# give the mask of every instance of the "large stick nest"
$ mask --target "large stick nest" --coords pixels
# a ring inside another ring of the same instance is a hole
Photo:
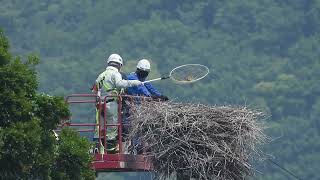
[[[189,104],[166,102],[140,102],[142,103],[131,107],[131,115],[129,119],[131,123],[131,128],[129,138],[139,138],[146,153],[154,158],[154,170],[162,177],[168,177],[174,172],[178,172],[178,174],[199,179],[243,179],[253,174],[254,170],[249,161],[254,157],[260,154],[258,150],[257,145],[264,142],[266,137],[263,133],[263,125],[259,121],[263,114],[257,111],[251,110],[245,107],[231,107],[227,106],[219,107],[200,104]]]

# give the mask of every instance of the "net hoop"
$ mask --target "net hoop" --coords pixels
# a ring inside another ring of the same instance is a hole
[[[209,74],[209,69],[207,66],[199,64],[186,64],[174,68],[170,73],[170,79],[171,79],[177,83],[181,84],[185,84],[192,83],[198,81],[202,79]]]

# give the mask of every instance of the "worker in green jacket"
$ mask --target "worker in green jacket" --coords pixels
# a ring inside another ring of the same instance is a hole
[[[106,70],[99,75],[95,82],[96,87],[98,95],[104,94],[108,96],[106,100],[106,106],[107,110],[106,115],[107,124],[118,124],[118,104],[117,97],[120,93],[121,89],[124,88],[142,85],[142,82],[138,80],[123,80],[121,75],[120,70],[123,65],[123,60],[120,55],[116,54],[111,54],[107,60],[107,66]],[[117,140],[118,130],[117,126],[109,126],[106,128],[107,152],[118,152],[118,145]],[[97,128],[99,123],[98,114],[96,118],[97,120]],[[99,129],[97,129],[95,137],[98,135]],[[102,101],[105,97],[101,97]],[[101,128],[104,125],[100,125]],[[102,153],[104,152],[99,152]]]

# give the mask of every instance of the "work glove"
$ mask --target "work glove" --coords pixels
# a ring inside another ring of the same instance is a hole
[[[162,101],[168,101],[169,99],[167,96],[163,95],[161,95],[160,98]]]
[[[130,84],[133,86],[139,86],[144,84],[140,81],[138,80],[129,80]]]
[[[152,100],[157,101],[161,100],[160,99],[160,97],[159,96],[155,96],[153,95],[151,96]]]
[[[151,96],[154,101],[167,101],[170,99],[166,96],[162,95],[158,96]]]

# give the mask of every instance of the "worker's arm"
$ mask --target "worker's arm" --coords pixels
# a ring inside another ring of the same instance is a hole
[[[148,90],[144,85],[145,84],[141,85],[140,85],[136,87],[128,88],[128,94],[134,95],[145,96],[151,96],[151,94]],[[129,80],[138,80],[138,78],[136,74],[134,73],[132,73],[128,75],[127,78]]]
[[[143,85],[141,84],[143,83],[138,80],[123,80],[121,74],[119,73],[114,73],[112,77],[112,82],[114,83],[115,87],[119,88],[123,88],[136,86]]]
[[[160,99],[162,101],[168,101],[169,99],[167,96],[163,95],[152,86],[151,83],[144,83],[145,86],[151,94],[151,96],[157,99]]]
[[[138,95],[148,96],[151,97],[151,94],[145,86],[146,85],[140,85],[136,87],[135,86],[136,92]]]
[[[95,83],[97,87],[98,91],[101,87],[102,89],[103,83],[104,80],[105,82],[105,75],[106,71],[105,71],[100,74],[99,75],[96,80]]]
[[[152,86],[151,83],[144,83],[144,85],[147,91],[151,93],[151,95],[155,96],[159,96],[157,97],[161,96],[161,93]]]

